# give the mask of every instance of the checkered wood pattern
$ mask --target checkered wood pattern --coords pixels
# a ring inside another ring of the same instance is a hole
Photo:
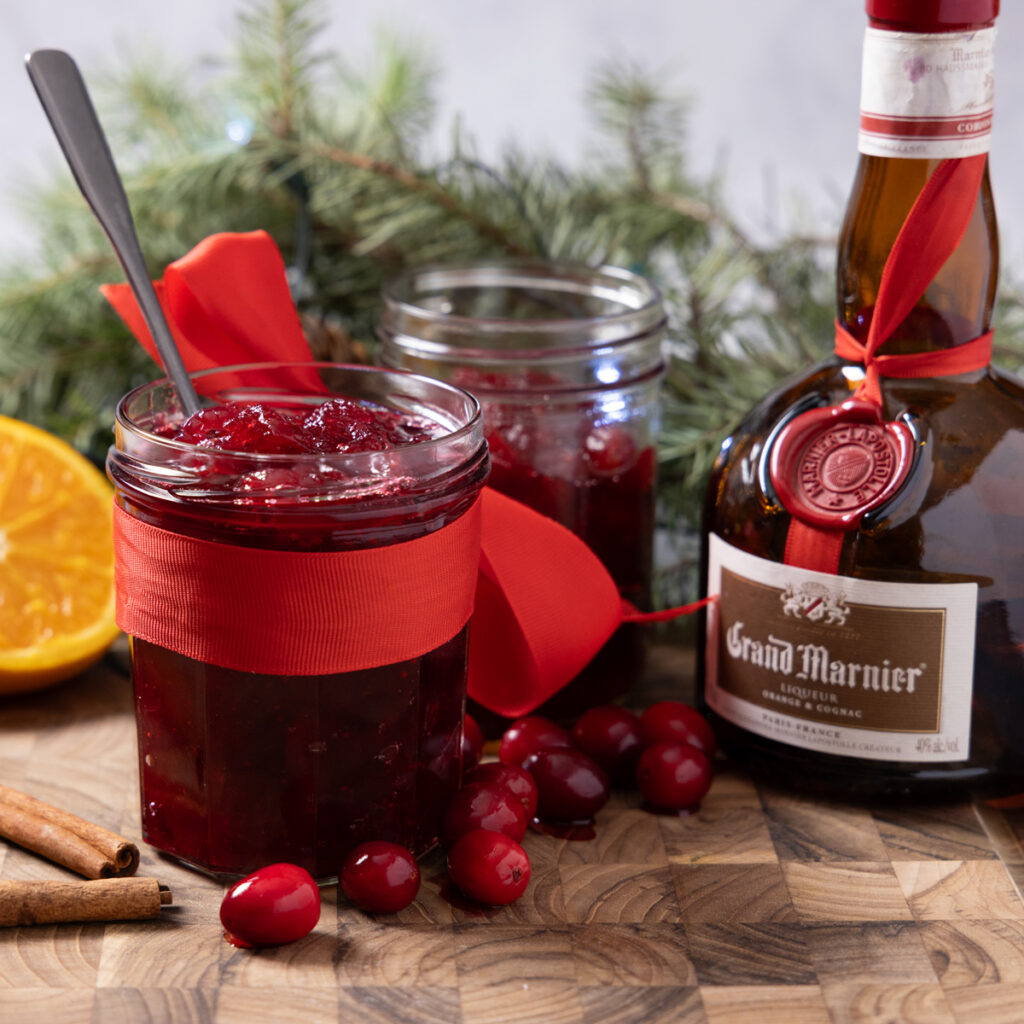
[[[424,1024],[776,1024],[1005,1024],[1024,1020],[1024,847],[1024,812],[969,805],[870,808],[829,804],[760,784],[724,764],[699,814],[688,817],[651,816],[631,796],[617,795],[599,817],[594,838],[567,839],[533,832],[526,839],[534,874],[526,896],[507,909],[472,907],[449,889],[439,855],[427,858],[421,897],[402,914],[373,918],[340,904],[335,889],[325,889],[323,916],[315,932],[296,944],[257,952],[237,950],[223,941],[217,913],[223,887],[144,848],[140,873],[155,876],[174,890],[174,905],[156,922],[49,926],[0,930],[0,1021],[51,1024],[333,1022]],[[114,659],[61,689],[0,703],[0,780],[138,839],[136,752],[129,683]],[[0,844],[0,879],[65,878],[64,871],[20,849]],[[653,697],[679,692],[690,676],[683,653],[659,648],[649,686]]]

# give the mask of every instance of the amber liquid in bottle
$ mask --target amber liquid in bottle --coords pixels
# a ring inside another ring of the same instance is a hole
[[[883,418],[909,417],[918,441],[912,472],[898,493],[844,536],[838,575],[898,583],[978,583],[969,758],[946,763],[885,761],[818,752],[759,736],[706,708],[725,750],[763,776],[806,789],[855,795],[953,796],[962,791],[1003,792],[1024,786],[1024,384],[992,367],[963,374],[915,380],[883,379]],[[765,480],[762,464],[772,430],[793,409],[836,404],[851,396],[862,375],[858,366],[833,356],[764,399],[724,444],[711,476],[704,512],[703,549],[706,584],[709,534],[715,533],[733,547],[771,561],[782,562],[790,516]],[[885,260],[909,210],[938,161],[862,155],[838,246],[837,318],[856,339],[865,342]],[[958,247],[882,351],[908,353],[950,348],[987,332],[994,302],[998,264],[997,228],[987,168],[968,228]],[[698,649],[698,673],[705,672],[705,650]]]

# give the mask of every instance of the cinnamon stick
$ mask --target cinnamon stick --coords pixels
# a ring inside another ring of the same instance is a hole
[[[114,878],[132,875],[137,869],[139,861],[138,847],[125,838],[68,812],[6,786],[0,785],[0,836],[37,853],[90,879]]]
[[[0,881],[0,927],[51,923],[148,919],[159,916],[162,906],[172,903],[172,892],[153,878],[135,877],[106,879],[95,881]]]

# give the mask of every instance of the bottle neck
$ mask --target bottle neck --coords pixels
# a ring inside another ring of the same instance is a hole
[[[899,231],[926,182],[942,160],[987,153],[991,123],[993,27],[975,31],[936,33],[891,32],[869,27],[865,40],[861,105],[860,160],[840,237],[837,270],[838,319],[859,341],[866,338],[885,264]],[[987,164],[977,201],[962,240],[885,347],[888,353],[925,351],[959,345],[989,330],[998,273],[998,233]]]

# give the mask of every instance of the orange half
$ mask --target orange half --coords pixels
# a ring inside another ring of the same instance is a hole
[[[0,693],[15,693],[38,689],[68,679],[93,663],[105,652],[118,633],[114,618],[112,490],[104,475],[72,447],[47,432],[20,421],[0,416]]]

